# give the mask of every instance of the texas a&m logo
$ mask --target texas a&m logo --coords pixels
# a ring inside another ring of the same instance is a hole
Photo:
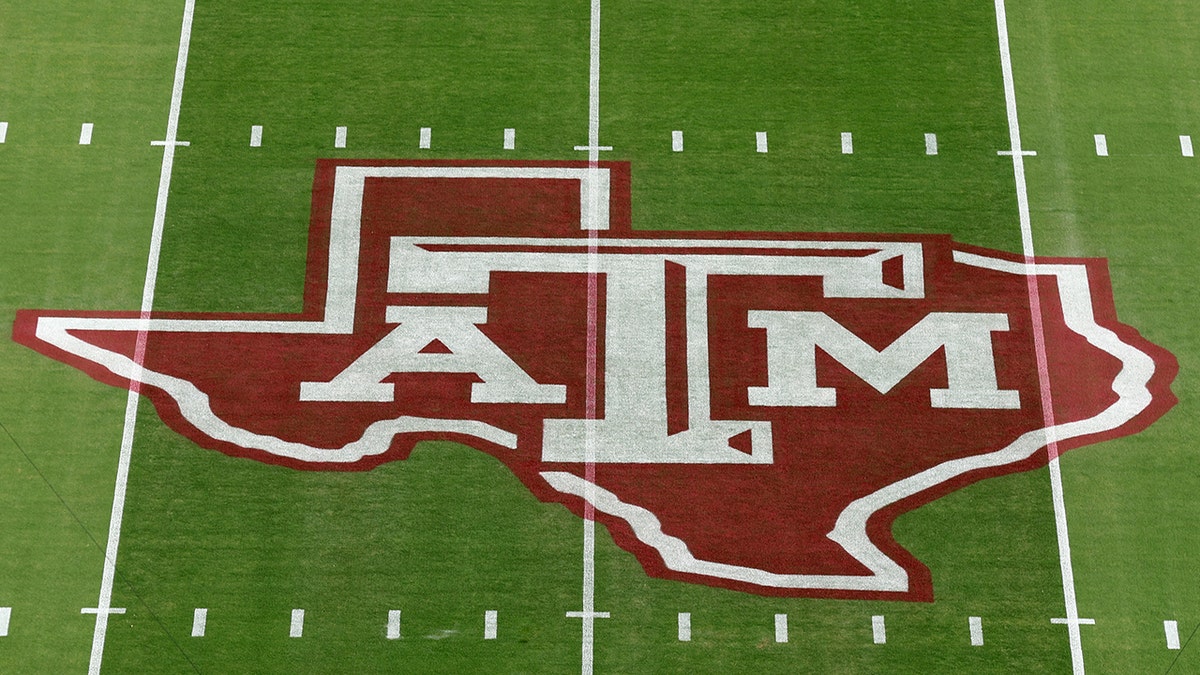
[[[406,457],[417,441],[458,440],[498,457],[539,497],[584,514],[586,500],[615,537],[653,575],[767,594],[931,600],[930,572],[895,542],[889,529],[897,515],[982,478],[1042,466],[1052,453],[1141,430],[1171,407],[1175,359],[1116,319],[1105,262],[1097,259],[1026,259],[930,236],[633,231],[630,220],[630,177],[627,163],[326,161],[317,163],[304,309],[300,315],[180,314],[25,310],[17,314],[14,339],[107,383],[145,393],[168,425],[203,447],[258,460],[315,470],[360,470]]]

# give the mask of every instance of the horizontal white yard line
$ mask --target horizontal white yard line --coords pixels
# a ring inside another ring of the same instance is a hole
[[[4,637],[8,636],[12,607],[0,607],[0,637]]]
[[[886,644],[886,634],[885,619],[883,615],[872,616],[872,624],[873,640],[874,644]]]
[[[1177,621],[1173,620],[1168,620],[1164,622],[1164,629],[1166,640],[1166,645],[1169,650],[1177,650],[1181,649]]]
[[[1191,135],[1181,135],[1179,138],[1182,156],[1190,158],[1194,156],[1192,140]],[[0,136],[0,142],[2,142],[2,136]]]
[[[678,626],[678,641],[691,641],[691,614],[689,613],[682,612],[678,614],[677,622]]]
[[[760,153],[768,153],[768,147],[767,132],[763,131],[756,132],[756,150]]]
[[[1104,134],[1095,134],[1094,139],[1096,154],[1098,156],[1105,157],[1109,156],[1106,137]]]
[[[674,130],[672,133],[672,152],[681,152],[684,150],[683,137],[683,132],[680,130]]]
[[[337,126],[335,130],[335,148],[342,149],[346,147],[347,139],[347,126]]]
[[[775,643],[786,643],[789,641],[788,628],[788,614],[776,614],[774,618],[775,620]]]
[[[249,143],[250,147],[261,147],[262,142],[263,128],[261,125],[253,125],[251,128],[251,134]]]
[[[841,132],[841,150],[842,154],[853,154],[853,138],[851,132]]]
[[[6,141],[6,137],[8,128],[8,122],[0,122],[0,143],[4,143]]]
[[[400,632],[401,620],[401,610],[390,610],[388,613],[388,618],[386,632],[387,639],[392,640],[399,639],[401,634]]]
[[[419,149],[429,149],[431,146],[431,128],[427,127],[421,127],[419,134]]]
[[[298,638],[302,637],[305,617],[305,609],[293,609],[291,612],[291,618],[289,632],[289,637],[294,638]]]
[[[201,637],[205,636],[207,616],[207,608],[196,608],[194,611],[193,624],[191,634],[192,637]]]
[[[924,133],[925,145],[925,151],[927,155],[937,155],[938,153],[937,135],[933,133]]]
[[[497,636],[497,610],[486,610],[484,619],[485,623],[484,630],[484,640],[494,640]]]
[[[969,618],[970,645],[974,646],[982,646],[984,643],[982,623],[981,617],[973,616]]]
[[[79,145],[90,145],[92,141],[94,123],[82,123],[79,139]]]
[[[515,140],[516,130],[513,128],[505,128],[503,135],[503,149],[507,150],[511,150],[515,149]]]

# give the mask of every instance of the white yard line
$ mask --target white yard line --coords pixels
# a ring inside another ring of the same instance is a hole
[[[495,640],[497,637],[498,612],[495,610],[486,610],[484,620],[485,624],[484,629],[484,640]]]
[[[775,643],[786,643],[789,641],[788,622],[788,614],[775,614],[774,619]]]
[[[853,138],[851,132],[841,132],[841,150],[842,154],[853,154]]]
[[[924,133],[926,155],[938,155],[937,135],[933,133]]]
[[[9,632],[9,627],[11,615],[11,607],[0,607],[0,637],[7,637]]]
[[[1164,623],[1164,628],[1167,650],[1180,650],[1181,648],[1177,621],[1173,620],[1166,620]]]
[[[885,617],[882,615],[872,616],[872,624],[873,644],[886,644],[886,630]]]
[[[0,122],[0,144],[5,143],[8,127],[8,122]]]
[[[674,130],[672,133],[672,152],[682,152],[684,149],[683,132],[680,130]]]
[[[347,138],[347,126],[337,126],[335,129],[335,140],[334,147],[337,149],[342,149],[346,148]]]
[[[1106,137],[1104,134],[1094,134],[1094,140],[1096,155],[1102,157],[1106,157],[1109,155]]]
[[[1182,157],[1193,157],[1194,155],[1192,139],[1190,135],[1181,135],[1179,138]],[[2,135],[0,135],[0,142],[2,142]]]
[[[680,612],[677,617],[677,635],[678,641],[685,642],[691,641],[691,613]]]
[[[251,128],[251,134],[249,143],[250,147],[256,148],[261,147],[262,143],[263,127],[260,125],[253,125]]]
[[[289,634],[289,638],[301,638],[303,634],[305,615],[305,610],[297,608],[292,610],[290,619]]]
[[[81,145],[91,145],[94,127],[94,123],[82,123],[78,144]]]
[[[969,624],[970,644],[973,646],[984,646],[984,641],[982,623],[981,617],[973,616],[969,618]]]
[[[756,132],[756,151],[759,153],[768,153],[768,143],[767,132],[763,131]]]
[[[389,610],[386,631],[386,638],[390,640],[400,639],[401,635],[401,610]]]
[[[503,149],[507,150],[511,150],[515,149],[515,140],[516,132],[515,128],[505,128],[503,134]]]
[[[1027,266],[1032,266],[1035,253],[1029,210],[1024,161],[1026,154],[1021,145],[1008,30],[1004,0],[995,0],[995,8],[1008,123],[1010,135],[1010,150],[1004,154],[1011,154],[1014,170],[1023,252]],[[1048,448],[1052,498],[1058,544],[1066,617],[1060,621],[1067,625],[1073,672],[1078,675],[1085,673],[1080,630],[1081,623],[1094,623],[1079,617],[1071,556],[1066,512],[1057,444],[1052,438]],[[1029,273],[1029,292],[1044,421],[1048,429],[1053,427],[1053,409],[1046,357],[1044,330],[1036,277]]]
[[[165,141],[158,142],[164,149],[141,306],[141,322],[143,327],[139,332],[135,350],[135,361],[140,367],[144,359],[147,326],[153,303],[166,209],[176,147],[181,144],[177,139],[178,122],[188,54],[195,0],[185,0],[177,59]],[[114,575],[119,545],[140,388],[136,382],[130,387],[126,403],[123,430],[99,598],[97,607],[84,612],[96,614],[96,620],[89,663],[89,675],[96,675],[100,672],[109,616],[114,613],[123,613],[124,609],[111,607]]]
[[[421,127],[419,133],[419,149],[429,149],[431,146],[431,128],[427,127]]]
[[[193,626],[191,633],[191,637],[204,637],[206,632],[207,614],[207,608],[194,608]]]

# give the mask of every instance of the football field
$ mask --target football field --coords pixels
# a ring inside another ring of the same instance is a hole
[[[0,1],[0,318],[14,337],[0,342],[0,673],[231,673],[1200,673],[1200,445],[1196,279],[1200,207],[1200,4],[1179,0],[1096,3],[1027,0],[900,2],[412,0],[105,0]],[[720,459],[646,460],[632,431],[609,444],[599,421],[660,420],[669,432],[732,424]],[[377,451],[342,463],[300,444],[353,446],[391,415],[399,425],[419,414],[443,424],[389,435]],[[1098,420],[1127,401],[1124,375],[1145,359],[1144,402],[1124,419],[1071,436],[1084,408]],[[854,506],[927,474],[941,479],[872,506],[860,525],[872,556],[838,538]],[[925,338],[893,298],[922,298],[929,317],[960,316],[940,337]],[[1086,313],[1100,326],[1085,341],[1072,322],[1071,274],[1087,274]],[[384,399],[337,386],[386,350],[392,366],[363,381]],[[967,462],[1021,435],[1042,439],[1002,465]],[[343,290],[350,304],[345,334],[375,331],[361,347],[332,327]],[[406,352],[397,343],[421,316],[444,317]],[[525,268],[488,268],[481,290],[466,266],[488,255]],[[345,190],[359,198],[352,244],[342,247]],[[406,242],[447,264],[405,271]],[[175,369],[200,394],[175,395],[160,374]],[[881,290],[836,291],[847,269]],[[488,367],[412,368],[486,355]],[[964,390],[986,392],[988,402],[938,404]],[[886,355],[929,344],[905,369]],[[198,399],[215,420],[211,431],[188,411]],[[798,265],[800,281],[754,267]],[[803,341],[801,319],[834,331]],[[1104,332],[1137,356],[1102,350]],[[621,259],[653,259],[654,275]]]

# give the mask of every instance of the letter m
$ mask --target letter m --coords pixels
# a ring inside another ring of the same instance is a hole
[[[930,313],[880,352],[824,313],[800,311],[750,311],[748,326],[767,330],[768,386],[748,388],[749,404],[763,406],[814,406],[827,407],[836,405],[836,388],[817,386],[816,351],[818,347],[883,395],[941,348],[945,350],[948,388],[930,390],[931,407],[938,408],[1014,409],[1020,408],[1019,391],[998,389],[991,333],[1009,330],[1006,314],[978,313]]]

